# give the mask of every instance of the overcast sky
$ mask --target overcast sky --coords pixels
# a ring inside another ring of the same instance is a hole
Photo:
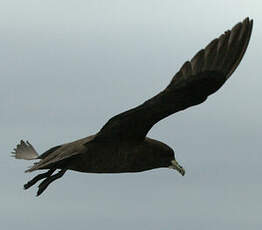
[[[146,0],[82,0],[70,1],[10,0],[0,2],[0,83],[1,166],[0,229],[38,230],[53,229],[94,229],[124,229],[169,230],[174,229],[219,230],[223,229],[240,230],[252,229],[259,230],[262,226],[261,143],[262,131],[261,110],[262,86],[261,70],[262,48],[261,14],[262,1],[226,0],[214,1],[200,0],[196,1]],[[247,51],[239,67],[222,89],[202,104],[167,118],[154,126],[148,135],[166,143],[175,149],[177,160],[186,168],[186,177],[181,177],[176,171],[160,169],[134,174],[105,175],[87,174],[68,171],[63,177],[52,184],[42,196],[35,198],[36,187],[24,192],[23,185],[37,173],[24,174],[24,170],[33,162],[13,160],[9,155],[20,139],[29,140],[38,151],[42,152],[55,145],[71,141],[97,132],[110,117],[136,105],[156,94],[165,87],[182,64],[213,39],[247,16],[254,19],[253,34]]]

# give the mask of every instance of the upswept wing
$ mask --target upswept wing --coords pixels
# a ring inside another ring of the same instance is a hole
[[[251,34],[253,21],[246,18],[243,22],[236,24],[231,30],[227,31],[218,38],[215,39],[206,46],[205,49],[200,50],[191,60],[186,62],[177,73],[165,90],[137,107],[115,116],[108,121],[99,132],[95,139],[104,141],[112,139],[116,139],[120,140],[127,139],[142,140],[146,135],[153,125],[162,119],[176,112],[201,103],[205,101],[209,95],[217,91],[231,75],[237,67],[241,60],[247,48]]]

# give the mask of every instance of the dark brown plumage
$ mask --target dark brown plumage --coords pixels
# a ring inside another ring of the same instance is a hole
[[[40,159],[27,172],[44,169],[49,169],[46,173],[40,174],[23,186],[27,189],[43,178],[44,180],[40,183],[37,195],[41,194],[51,182],[61,177],[68,169],[82,172],[99,173],[111,173],[138,172],[163,167],[168,167],[178,170],[183,176],[185,173],[184,169],[179,165],[175,159],[174,151],[164,143],[146,137],[149,130],[160,120],[172,114],[203,102],[212,94],[218,90],[232,74],[240,62],[247,48],[251,34],[253,21],[246,18],[243,22],[239,23],[233,27],[231,31],[227,31],[218,38],[212,41],[206,48],[201,50],[189,61],[184,64],[165,89],[157,95],[135,108],[131,109],[112,118],[107,122],[97,134],[69,143],[54,147],[39,156],[31,144],[27,142],[22,141],[13,152],[15,157],[19,159]],[[57,173],[53,174],[57,168],[61,170]]]

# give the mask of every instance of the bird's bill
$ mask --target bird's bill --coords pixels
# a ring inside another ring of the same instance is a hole
[[[181,165],[180,166],[176,160],[172,160],[171,163],[171,164],[168,168],[174,169],[177,170],[183,177],[185,175],[185,171],[183,167]]]

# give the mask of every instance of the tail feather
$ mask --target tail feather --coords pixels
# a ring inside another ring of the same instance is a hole
[[[12,151],[12,156],[16,158],[16,159],[20,159],[29,160],[37,159],[39,155],[38,154],[34,148],[28,141],[24,142],[22,139],[18,145],[17,143],[16,149],[15,147],[13,153]]]

